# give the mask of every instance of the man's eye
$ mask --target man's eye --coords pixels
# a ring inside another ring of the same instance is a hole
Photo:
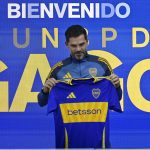
[[[75,45],[71,45],[71,47],[76,48],[74,47],[78,47]]]
[[[78,45],[81,46],[82,46],[86,43],[82,43],[80,44]]]

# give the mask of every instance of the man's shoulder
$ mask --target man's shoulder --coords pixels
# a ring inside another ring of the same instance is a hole
[[[69,57],[65,59],[56,63],[51,69],[47,78],[47,79],[51,77],[52,75],[55,79],[56,77],[56,75],[59,70],[63,67],[69,64],[71,61],[70,57]]]
[[[108,63],[107,59],[104,58],[99,56],[93,55],[88,54],[88,61],[93,61],[102,63],[109,64],[109,61]]]
[[[59,69],[62,68],[62,67],[67,65],[71,63],[71,60],[69,56],[68,58],[64,59],[63,60],[58,62],[52,67],[51,71],[53,71],[59,68]]]
[[[62,60],[63,65],[67,65],[71,63],[71,57],[67,57],[67,58]]]
[[[112,70],[111,66],[107,60],[107,59],[104,58],[99,56],[93,55],[88,54],[88,61],[94,62],[100,65],[101,66],[106,70],[107,70],[107,67],[110,71],[111,73],[112,71]]]

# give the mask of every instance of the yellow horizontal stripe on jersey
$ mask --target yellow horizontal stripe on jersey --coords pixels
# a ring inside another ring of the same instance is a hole
[[[106,120],[107,113],[108,107],[108,102],[83,102],[81,103],[68,103],[60,104],[60,107],[63,120],[64,123],[68,123],[85,122],[105,122]]]

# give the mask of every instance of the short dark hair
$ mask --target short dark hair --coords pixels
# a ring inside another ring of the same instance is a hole
[[[87,40],[87,33],[85,29],[80,25],[73,25],[71,26],[67,29],[65,33],[66,41],[67,42],[69,42],[69,38],[73,37],[77,37],[83,34],[84,34],[85,39]]]

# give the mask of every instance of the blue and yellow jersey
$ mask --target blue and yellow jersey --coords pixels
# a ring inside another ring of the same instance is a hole
[[[99,81],[94,82],[92,79],[84,80],[73,80],[71,85],[61,82],[57,84],[52,89],[49,96],[48,103],[48,110],[47,108],[48,113],[54,112],[55,129],[56,137],[56,147],[59,148],[102,148],[109,147],[109,135],[106,135],[105,130],[106,123],[109,119],[108,110],[111,109],[116,111],[121,112],[120,104],[118,99],[118,95],[114,86],[109,79],[104,78]]]

